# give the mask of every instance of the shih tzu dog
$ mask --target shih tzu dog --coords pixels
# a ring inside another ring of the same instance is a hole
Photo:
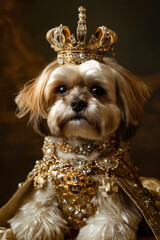
[[[140,82],[135,76],[109,58],[105,58],[101,64],[93,59],[79,65],[71,65],[71,64],[59,66],[56,61],[53,62],[45,68],[40,77],[31,83],[27,84],[19,94],[16,99],[19,109],[19,117],[23,117],[28,113],[36,131],[42,135],[47,136],[51,136],[46,140],[54,144],[54,153],[58,159],[62,159],[67,163],[71,161],[78,164],[74,168],[80,167],[79,163],[99,161],[103,152],[94,149],[87,154],[72,150],[73,147],[77,150],[78,146],[92,146],[92,148],[96,148],[110,139],[116,139],[115,143],[126,142],[132,136],[136,129],[143,111],[143,105],[149,95],[147,88],[144,83]],[[117,186],[117,190],[107,189],[104,174],[96,174],[92,176],[92,168],[89,173],[94,180],[96,191],[91,198],[91,206],[83,206],[82,210],[72,201],[69,205],[63,205],[61,212],[59,200],[61,192],[56,193],[56,187],[52,182],[52,178],[47,178],[40,188],[34,188],[26,195],[14,217],[9,220],[10,225],[18,240],[52,240],[54,239],[59,240],[64,238],[64,234],[68,231],[68,218],[73,224],[73,211],[75,217],[79,217],[77,221],[79,224],[82,217],[86,225],[81,225],[77,240],[135,240],[138,226],[142,218],[140,211],[120,187]],[[118,146],[107,152],[104,146],[104,156],[109,158],[114,155]],[[60,147],[61,141],[67,142],[69,150],[64,151],[64,149]],[[88,213],[88,218],[84,218],[86,212],[93,209],[93,213]],[[76,174],[74,174],[74,183],[77,183]],[[76,195],[78,191],[76,193],[71,189],[72,193]],[[65,210],[68,206],[69,213]],[[64,216],[68,216],[67,220]]]
[[[80,7],[76,41],[75,36],[70,34],[68,27],[62,25],[49,31],[47,35],[47,39],[58,54],[57,59],[48,65],[37,79],[25,85],[16,98],[16,102],[18,106],[18,116],[22,117],[28,114],[36,132],[45,137],[43,149],[44,156],[42,160],[36,162],[34,169],[30,172],[27,178],[10,201],[0,211],[0,225],[6,226],[6,222],[10,224],[11,230],[17,240],[61,240],[66,239],[89,240],[136,240],[138,227],[141,221],[145,219],[156,239],[160,240],[160,230],[159,225],[160,219],[151,194],[142,185],[137,174],[137,170],[130,161],[128,152],[129,148],[128,140],[134,135],[143,112],[143,106],[149,95],[147,87],[132,74],[109,58],[103,58],[103,53],[112,48],[117,36],[113,31],[103,26],[98,28],[96,32],[92,37],[88,45],[86,45],[86,11],[84,7]],[[0,228],[0,237],[5,230]]]

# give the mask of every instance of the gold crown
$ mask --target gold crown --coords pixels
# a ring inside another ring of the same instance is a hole
[[[57,52],[58,52],[57,60],[59,64],[65,64],[69,63],[74,64],[80,64],[88,60],[93,59],[102,62],[103,56],[110,48],[112,51],[114,43],[118,40],[117,34],[113,31],[104,26],[99,27],[95,33],[91,38],[87,46],[86,41],[87,32],[86,21],[86,8],[81,6],[78,8],[79,12],[79,19],[77,29],[77,41],[73,33],[72,36],[69,29],[67,26],[63,26],[62,24],[58,27],[52,29],[47,32],[46,37],[47,41],[50,43],[52,48]]]

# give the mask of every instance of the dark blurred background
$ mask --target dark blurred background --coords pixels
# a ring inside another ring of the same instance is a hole
[[[119,37],[119,41],[116,45],[116,56],[118,63],[141,77],[151,90],[151,97],[145,107],[145,112],[138,131],[132,142],[132,158],[134,162],[139,168],[142,175],[160,178],[160,90],[160,0],[101,0],[97,1],[89,0],[83,1],[77,0],[64,1],[44,0],[1,0],[0,7],[0,37],[1,35],[0,48],[1,52],[0,57],[0,140],[0,205],[3,205],[11,196],[16,189],[18,183],[24,180],[27,174],[32,168],[37,159],[41,159],[42,155],[41,146],[42,148],[43,138],[37,135],[27,123],[27,118],[23,119],[17,119],[15,115],[16,106],[14,100],[19,88],[23,86],[27,81],[37,76],[44,67],[55,58],[55,54],[48,43],[45,39],[46,32],[51,28],[63,24],[70,27],[71,31],[76,32],[78,8],[81,4],[87,7],[87,16],[88,36],[95,32],[98,26],[104,25],[116,31]]]

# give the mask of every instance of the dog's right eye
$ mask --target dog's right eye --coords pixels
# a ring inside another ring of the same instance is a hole
[[[62,95],[66,93],[67,91],[67,90],[66,86],[62,85],[57,88],[57,93],[60,95]]]

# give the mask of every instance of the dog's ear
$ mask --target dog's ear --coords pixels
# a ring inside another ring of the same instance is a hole
[[[35,130],[40,134],[42,135],[46,135],[47,130],[48,132],[46,121],[47,115],[48,103],[46,102],[44,92],[46,85],[51,73],[58,65],[57,61],[54,61],[48,65],[43,71],[39,77],[27,83],[19,93],[16,98],[15,101],[16,102],[18,106],[17,111],[17,116],[20,118],[28,114],[29,114],[29,121],[31,121]]]
[[[123,136],[123,140],[127,140],[128,139],[135,133],[141,117],[143,113],[143,110],[144,104],[149,97],[149,92],[147,86],[141,81],[133,74],[116,63],[107,57],[104,61],[105,64],[111,67],[111,69],[115,77],[116,81],[116,87],[117,103],[119,106],[121,110],[121,123],[119,129],[121,137],[122,136]]]
[[[142,117],[143,113],[144,104],[149,97],[149,92],[147,86],[141,81],[133,74],[127,70],[118,65],[117,67],[117,71],[115,73],[116,81],[117,103],[119,106],[121,110],[122,116],[121,124],[120,126],[121,136],[123,136],[123,140],[127,140],[128,139],[135,133],[141,117]]]

